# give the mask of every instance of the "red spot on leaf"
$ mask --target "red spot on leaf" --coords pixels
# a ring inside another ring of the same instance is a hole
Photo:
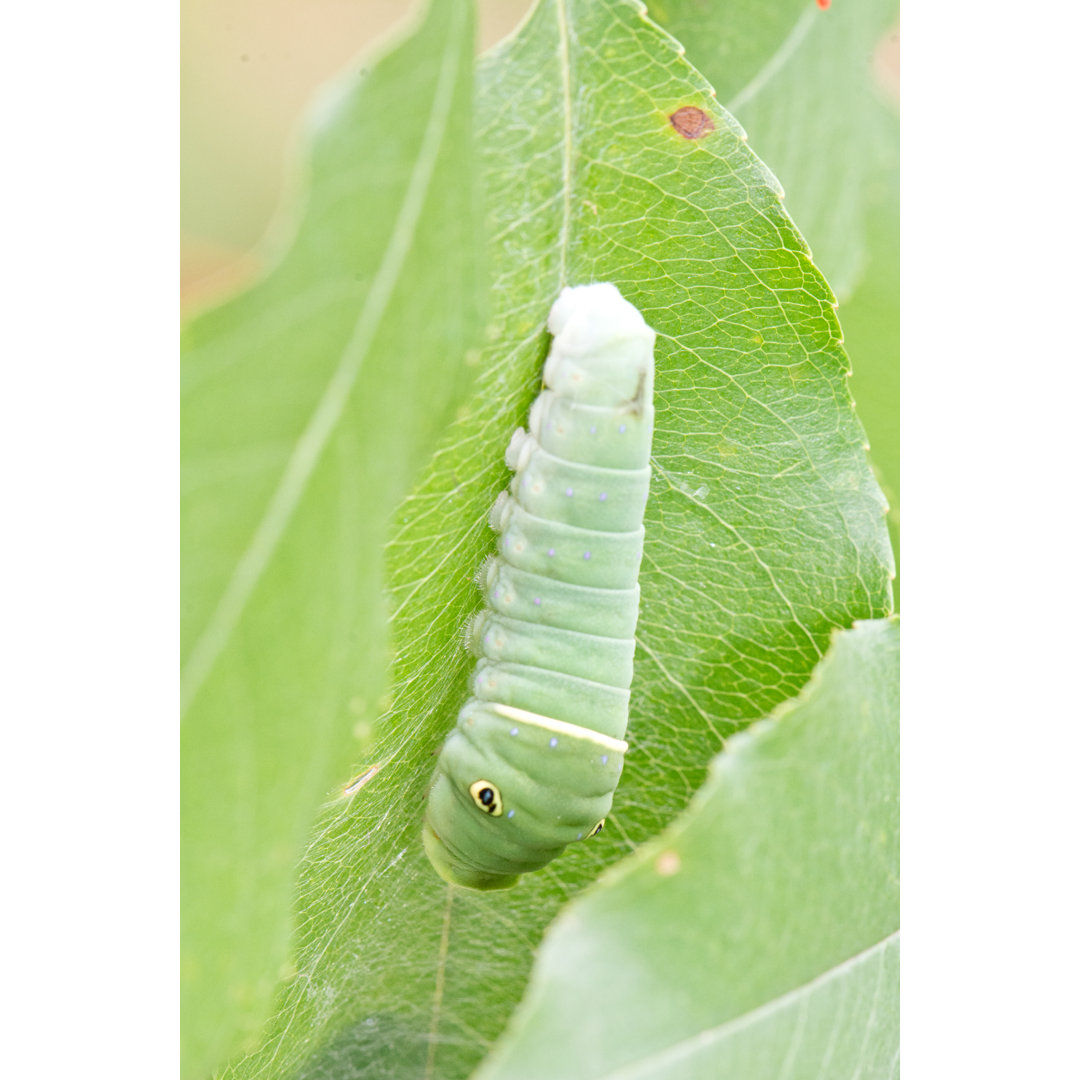
[[[708,114],[703,110],[695,106],[683,106],[670,115],[669,119],[672,125],[679,134],[688,139],[695,139],[700,138],[715,130],[715,124]]]
[[[831,0],[817,0],[817,5],[820,9],[825,10],[829,8],[831,4]]]

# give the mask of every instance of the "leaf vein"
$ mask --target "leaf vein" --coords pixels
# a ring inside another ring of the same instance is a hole
[[[249,600],[271,560],[329,440],[340,419],[403,268],[435,170],[435,165],[447,130],[459,60],[454,41],[464,28],[464,10],[456,16],[456,33],[449,34],[420,150],[389,242],[353,332],[342,353],[341,359],[286,465],[280,481],[203,632],[197,640],[181,672],[181,715],[182,719],[228,643]]]

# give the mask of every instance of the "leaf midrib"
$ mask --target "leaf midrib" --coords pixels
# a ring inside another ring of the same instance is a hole
[[[574,134],[572,100],[569,0],[552,0],[559,38],[558,64],[562,99],[562,221],[558,238],[559,258],[559,288],[568,285],[568,253],[572,219],[573,157]],[[755,95],[768,80],[785,64],[810,27],[800,20],[771,61],[743,92],[752,91]],[[445,968],[449,958],[444,939],[436,965],[436,989],[433,997],[430,1036],[434,1047],[440,1019]],[[790,602],[772,575],[771,569],[762,562],[753,547],[739,537],[767,571],[775,589],[788,606],[793,618],[820,656],[812,636],[798,618]],[[425,1077],[431,1076],[436,1057],[434,1052],[428,1055]],[[613,1076],[610,1080],[623,1080],[622,1076]],[[738,1022],[729,1020],[723,1027]],[[755,1011],[760,1013],[768,1004]],[[521,26],[530,25],[527,19]],[[447,921],[451,915],[448,907]]]
[[[397,284],[411,246],[449,124],[454,85],[458,76],[460,37],[467,24],[465,5],[454,5],[453,21],[447,33],[436,87],[415,166],[388,243],[352,333],[342,351],[339,362],[295,446],[263,514],[203,630],[196,641],[181,672],[181,721],[185,716],[230,639],[255,588],[269,564],[329,440],[338,423]]]
[[[598,1076],[595,1080],[640,1080],[653,1075],[660,1075],[659,1070],[762,1021],[813,993],[825,985],[886,951],[900,937],[898,928],[870,946],[838,963],[806,982],[714,1027],[702,1030],[628,1066]]]
[[[796,22],[787,36],[776,51],[742,90],[732,96],[723,106],[734,115],[756,97],[788,63],[806,38],[818,14],[813,8],[807,8]]]
[[[555,15],[559,37],[558,59],[563,110],[562,137],[562,195],[563,211],[559,239],[559,289],[569,284],[567,259],[572,215],[573,154],[572,150],[574,133],[571,103],[571,88],[570,39],[568,0],[554,0]],[[432,1002],[432,1016],[430,1028],[431,1050],[428,1056],[424,1077],[432,1077],[436,1059],[435,1046],[441,1015],[443,988],[448,960],[448,933],[451,915],[452,886],[447,886],[449,893],[442,941],[436,964],[436,986]],[[529,19],[522,26],[529,26]]]
[[[556,0],[556,10],[560,44],[559,62],[563,96],[563,138],[562,142],[563,160],[562,164],[563,188],[563,219],[559,242],[560,252],[560,287],[567,286],[567,256],[569,245],[572,203],[571,192],[573,179],[572,168],[573,118],[571,104],[571,84],[568,0]]]

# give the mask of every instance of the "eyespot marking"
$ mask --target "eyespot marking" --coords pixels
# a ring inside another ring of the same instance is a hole
[[[496,785],[487,780],[481,779],[472,783],[469,788],[469,794],[479,809],[492,816],[501,816],[503,812],[503,806],[500,792]]]

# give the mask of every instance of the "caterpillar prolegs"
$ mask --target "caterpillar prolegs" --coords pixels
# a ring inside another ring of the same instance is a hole
[[[442,748],[429,793],[423,835],[428,858],[446,881],[478,889],[502,889],[557,857],[568,844],[591,837],[602,827],[622,771],[628,714],[653,425],[654,332],[612,283],[565,288],[551,309],[547,325],[554,338],[543,371],[544,387],[530,410],[528,431],[515,430],[505,458],[515,477],[494,505],[490,521],[500,535],[496,553],[480,568],[486,606],[469,627],[469,646],[478,658],[469,698]]]

